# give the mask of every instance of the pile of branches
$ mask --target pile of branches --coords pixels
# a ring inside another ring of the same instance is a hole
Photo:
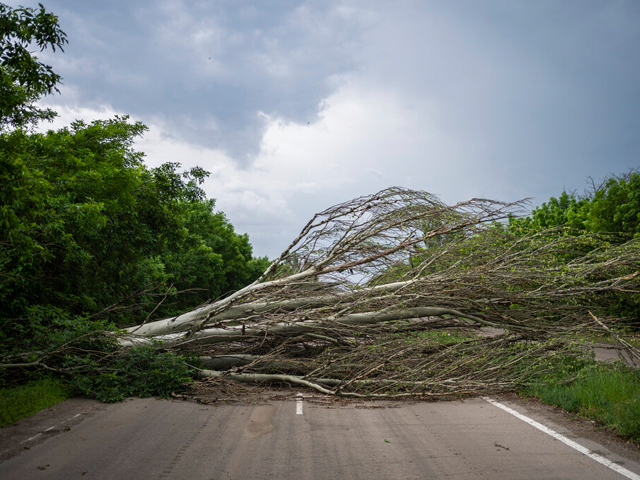
[[[505,219],[522,214],[525,202],[506,203],[476,198],[450,207],[426,192],[394,188],[334,206],[314,216],[292,243],[256,282],[222,299],[175,317],[131,327],[120,341],[122,346],[151,343],[167,348],[199,354],[203,363],[202,376],[254,382],[282,382],[306,386],[327,394],[350,396],[411,396],[442,397],[509,391],[548,376],[561,364],[584,362],[592,353],[576,344],[575,339],[629,320],[639,297],[640,243],[636,240],[624,242],[615,236],[556,230],[517,235],[504,226]],[[629,346],[633,359],[640,361],[637,350]]]

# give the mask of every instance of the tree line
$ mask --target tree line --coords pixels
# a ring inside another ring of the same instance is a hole
[[[558,198],[553,197],[532,211],[531,215],[525,217],[512,219],[509,224],[512,230],[521,232],[559,227],[573,228],[577,231],[617,233],[623,239],[628,239],[640,236],[640,173],[636,169],[620,175],[612,175],[599,182],[591,181],[591,190],[582,195],[571,192],[563,191]]]
[[[0,209],[2,274],[0,293],[4,316],[15,319],[29,316],[30,311],[55,308],[77,315],[104,315],[130,323],[148,314],[147,309],[168,296],[155,313],[166,315],[226,294],[253,281],[265,267],[266,259],[254,258],[247,235],[237,234],[223,213],[215,211],[215,202],[207,197],[200,186],[209,173],[198,167],[180,172],[180,163],[166,163],[156,168],[148,168],[143,161],[143,155],[133,149],[133,141],[146,130],[140,122],[132,123],[125,117],[86,123],[77,120],[69,127],[45,133],[32,133],[19,129],[0,133],[0,180],[2,184],[2,205]]]

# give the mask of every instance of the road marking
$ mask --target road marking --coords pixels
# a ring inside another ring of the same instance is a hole
[[[60,426],[67,422],[69,422],[74,419],[82,415],[82,413],[78,413],[69,419],[65,422],[61,422],[60,424],[50,427],[42,432],[35,435],[29,438],[18,443],[18,445],[22,445],[23,444],[31,441],[39,437],[44,433],[48,432],[56,428],[56,426]],[[15,447],[12,447],[2,452],[0,452],[0,454],[3,454],[8,452],[14,448]]]
[[[299,415],[303,415],[303,396],[302,392],[297,394],[296,403],[296,414]]]
[[[488,397],[481,397],[486,401],[503,410],[547,434],[571,447],[603,465],[632,480],[640,480],[640,475],[622,467],[602,456],[592,452],[588,449],[568,438],[538,422]]]
[[[42,435],[42,433],[39,433],[34,436],[33,436],[30,438],[19,443],[20,444],[28,442]]]

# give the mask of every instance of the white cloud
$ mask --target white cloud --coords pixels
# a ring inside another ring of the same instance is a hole
[[[267,125],[261,144],[260,152],[251,164],[244,168],[219,151],[191,146],[165,138],[156,126],[139,145],[147,154],[150,162],[179,161],[186,166],[199,165],[211,171],[212,175],[206,184],[207,192],[217,199],[217,205],[241,232],[248,232],[259,254],[266,253],[273,256],[279,253],[313,214],[333,204],[394,185],[436,190],[445,170],[438,157],[451,158],[457,151],[436,127],[430,124],[422,110],[408,106],[407,99],[396,94],[364,88],[354,81],[323,101],[318,119],[312,122],[298,123],[266,116]]]
[[[51,122],[45,122],[40,124],[37,130],[44,132],[48,130],[57,130],[68,126],[73,122],[77,120],[81,120],[87,123],[97,120],[102,120],[112,118],[117,115],[125,115],[124,113],[118,112],[108,105],[100,105],[96,107],[84,106],[75,106],[72,104],[55,104],[56,97],[51,97],[46,101],[40,102],[40,105],[53,109],[57,113],[57,117]],[[72,91],[67,89],[69,97],[73,95]]]

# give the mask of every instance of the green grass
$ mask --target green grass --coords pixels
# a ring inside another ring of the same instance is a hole
[[[68,398],[72,395],[72,390],[57,379],[46,378],[33,381],[27,384],[15,387],[0,389],[0,427],[7,425],[34,414],[39,411],[52,406]]]
[[[560,382],[552,382],[537,384],[530,387],[526,394],[536,397],[546,403],[558,406],[568,411],[604,424],[629,440],[640,442],[640,372],[621,365],[612,366],[599,364],[584,370],[574,381],[564,384]]]

